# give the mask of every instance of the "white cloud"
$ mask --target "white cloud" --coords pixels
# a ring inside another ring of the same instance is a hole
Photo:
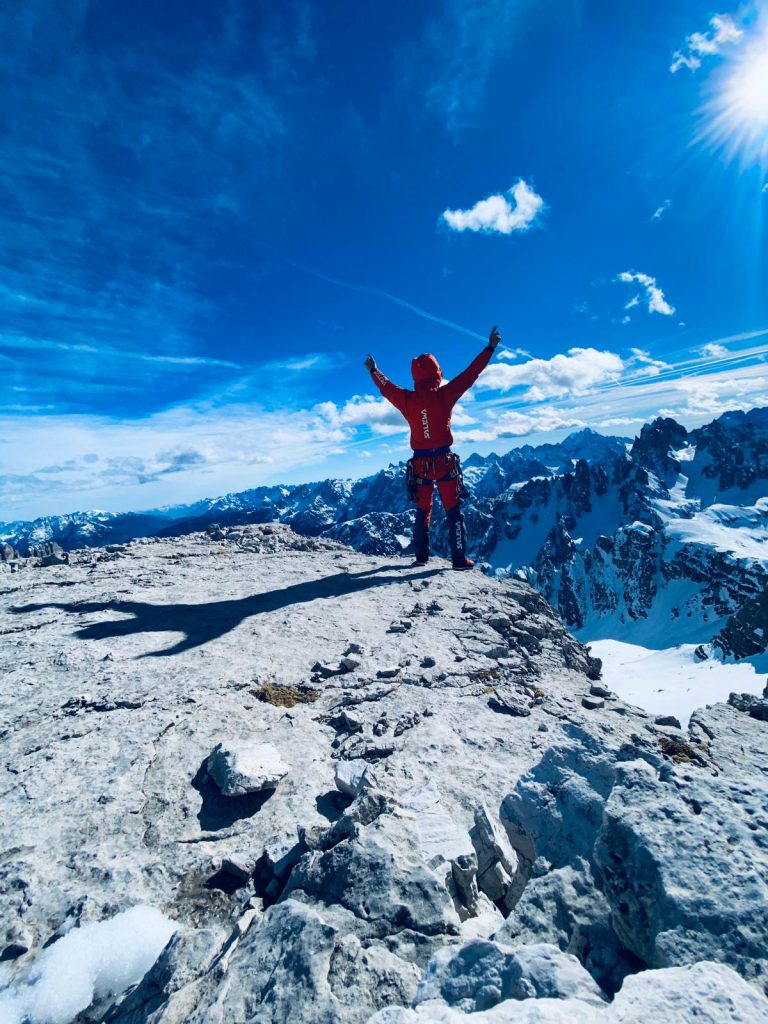
[[[100,360],[111,360],[119,362],[127,360],[134,360],[156,364],[160,367],[166,365],[171,368],[180,366],[199,367],[219,367],[240,369],[242,364],[211,357],[181,356],[149,353],[143,351],[118,349],[107,345],[96,345],[80,342],[61,342],[48,339],[35,338],[22,335],[2,335],[0,339],[0,345],[15,350],[28,351],[37,351],[42,350],[95,356]]]
[[[754,407],[768,405],[768,376],[756,376],[742,372],[741,377],[726,373],[707,377],[683,378],[672,382],[675,391],[686,400],[684,404],[661,410],[662,414],[677,417],[697,416],[716,417],[729,410],[747,410]]]
[[[635,424],[646,422],[646,417],[623,417],[619,416],[608,418],[600,421],[595,425],[604,428],[608,428],[629,426]]]
[[[464,407],[467,403],[465,395],[461,403],[454,406],[452,417],[452,424],[455,426],[468,426],[477,423],[476,416],[467,411]]]
[[[24,518],[94,507],[123,511],[145,509],[243,489],[272,479],[291,480],[309,467],[322,465],[332,451],[355,436],[353,401],[344,404],[341,417],[330,417],[320,408],[272,412],[244,404],[218,408],[205,404],[181,406],[148,416],[125,421],[97,415],[0,415],[0,439],[14,437],[14,444],[3,444],[3,471],[0,475],[0,500],[8,518]],[[56,438],[56,449],[68,457],[58,466],[50,466],[51,438]]]
[[[541,409],[528,412],[507,411],[478,429],[456,432],[455,437],[456,443],[462,444],[494,441],[503,438],[518,437],[568,428],[577,429],[585,427],[587,423],[578,416],[568,412],[563,413],[554,410]]]
[[[727,356],[730,354],[728,349],[724,346],[718,343],[713,342],[703,345],[698,351],[703,357],[719,359]]]
[[[350,427],[368,426],[373,433],[383,435],[407,432],[408,427],[401,413],[384,399],[371,396],[354,396],[339,407],[334,402],[328,401],[315,405],[315,411],[334,429]]]
[[[671,204],[671,200],[667,199],[658,207],[652,215],[650,219],[652,220],[659,220],[670,206]]]
[[[736,43],[742,36],[744,31],[738,27],[731,16],[727,15],[715,14],[709,21],[711,31],[703,33],[695,32],[686,37],[685,46],[674,53],[670,71],[674,74],[684,66],[695,72],[702,64],[701,58],[718,54],[724,45]]]
[[[519,358],[531,359],[531,355],[528,351],[522,348],[518,347],[511,349],[505,347],[497,350],[496,358],[511,360]]]
[[[643,273],[626,271],[619,274],[617,280],[622,282],[629,283],[635,282],[641,285],[645,291],[649,312],[655,312],[668,316],[674,314],[675,309],[665,298],[663,292],[657,283],[655,278]],[[639,304],[640,298],[636,294],[625,307],[625,310]]]
[[[534,223],[544,205],[544,200],[521,178],[505,195],[497,194],[479,201],[469,210],[445,210],[441,216],[451,229],[458,231],[470,230],[475,232],[508,234],[518,231],[527,231]],[[511,194],[514,206],[505,196]]]
[[[584,394],[597,385],[618,379],[624,366],[622,359],[616,354],[591,348],[575,348],[568,349],[568,354],[558,354],[547,360],[533,358],[518,364],[493,363],[486,369],[476,384],[477,389],[490,389],[506,392],[515,388],[529,387],[524,396],[526,400],[536,402],[572,394]]]
[[[671,369],[671,364],[653,357],[645,350],[636,347],[630,348],[631,358],[627,363],[634,364],[638,367],[630,376],[634,377],[641,376],[646,377],[658,375],[661,371]]]

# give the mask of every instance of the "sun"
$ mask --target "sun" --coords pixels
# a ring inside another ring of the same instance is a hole
[[[768,31],[764,31],[759,37],[755,38],[729,63],[718,85],[716,93],[707,106],[705,134],[710,142],[724,149],[729,157],[737,158],[744,164],[768,164]]]

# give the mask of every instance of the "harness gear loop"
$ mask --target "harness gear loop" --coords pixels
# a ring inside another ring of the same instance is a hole
[[[447,452],[445,456],[447,471],[442,477],[435,478],[436,468],[436,461],[434,457],[427,460],[421,459],[426,462],[426,468],[421,470],[428,475],[421,477],[415,472],[414,457],[406,461],[406,487],[409,498],[415,502],[417,498],[418,488],[427,484],[445,482],[452,479],[456,479],[458,483],[458,497],[463,498],[469,497],[469,493],[464,481],[463,472],[459,456],[453,452]]]

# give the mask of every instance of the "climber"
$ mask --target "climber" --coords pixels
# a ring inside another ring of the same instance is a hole
[[[495,326],[490,335],[488,344],[464,371],[442,386],[442,371],[433,354],[423,354],[413,359],[411,369],[415,387],[414,392],[392,384],[377,367],[370,353],[364,363],[382,395],[401,412],[410,426],[413,457],[408,462],[407,477],[409,493],[417,505],[413,538],[416,564],[425,565],[429,557],[429,531],[433,500],[434,483],[437,484],[448,522],[453,568],[457,570],[471,569],[475,563],[466,556],[466,531],[461,506],[463,484],[459,459],[450,449],[453,439],[450,428],[452,410],[456,403],[471,386],[488,363],[501,338]]]

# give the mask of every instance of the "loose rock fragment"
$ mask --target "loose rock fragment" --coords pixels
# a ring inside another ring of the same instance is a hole
[[[593,696],[588,695],[588,696],[583,697],[581,703],[583,707],[589,710],[596,710],[605,707],[605,698]]]
[[[389,666],[379,669],[376,674],[378,678],[395,678],[400,672],[402,668],[398,665],[394,666]]]
[[[679,729],[681,729],[680,721],[673,715],[657,715],[654,719],[654,724],[658,726],[667,727],[673,727]]]
[[[346,761],[340,761],[336,763],[334,780],[338,790],[348,796],[356,797],[364,787],[375,788],[376,780],[371,767],[367,762],[361,759],[355,759]]]
[[[274,789],[290,769],[282,760],[276,748],[270,744],[254,744],[239,740],[219,742],[207,759],[207,768],[210,775],[226,797]]]

